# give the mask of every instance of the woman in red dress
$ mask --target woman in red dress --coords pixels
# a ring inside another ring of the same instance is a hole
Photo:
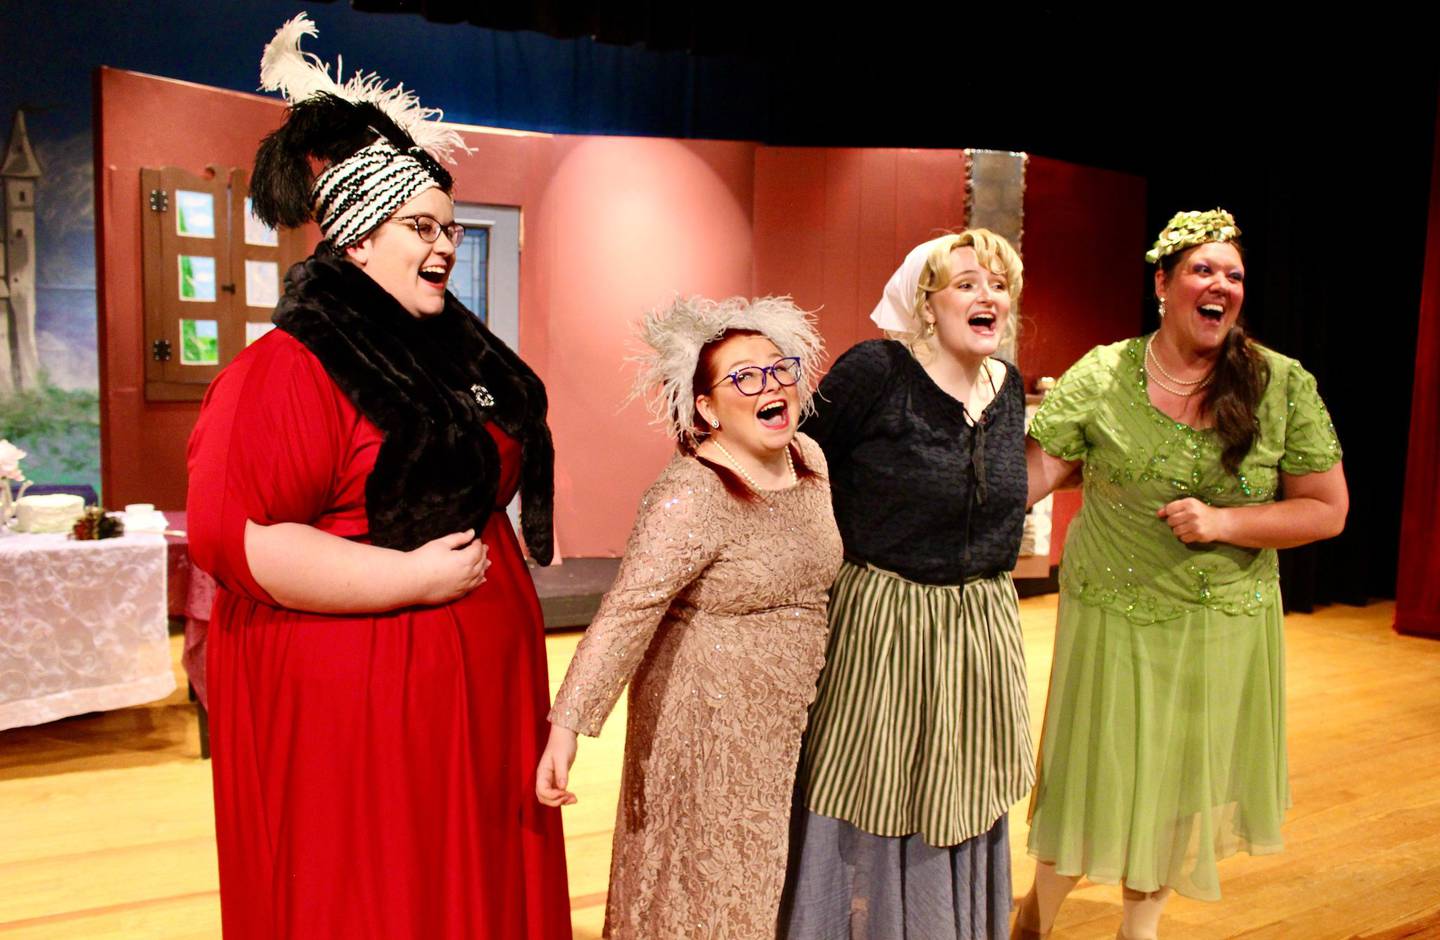
[[[454,222],[450,176],[416,140],[444,155],[446,143],[411,98],[380,92],[374,79],[337,86],[301,58],[297,44],[315,29],[302,15],[281,28],[262,61],[262,81],[293,99],[286,123],[260,146],[252,184],[254,212],[269,225],[318,222],[326,237],[311,258],[289,271],[274,330],[242,352],[212,383],[189,447],[191,542],[196,562],[219,581],[207,653],[223,927],[228,938],[567,938],[571,937],[560,812],[535,802],[531,775],[545,743],[548,685],[540,608],[505,506],[520,486],[524,534],[534,556],[549,561],[553,455],[540,380],[444,290],[462,231]]]

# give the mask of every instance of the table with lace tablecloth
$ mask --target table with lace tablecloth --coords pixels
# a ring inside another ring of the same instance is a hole
[[[99,541],[75,541],[62,534],[0,534],[0,729],[38,724],[74,715],[141,704],[164,698],[175,689],[167,629],[167,544],[159,534],[139,534]]]
[[[204,709],[208,702],[205,675],[205,643],[216,587],[215,581],[208,573],[194,566],[189,556],[187,531],[188,519],[185,510],[167,510],[164,514],[167,521],[166,539],[168,547],[168,601],[170,617],[183,620],[185,637],[181,661],[191,686],[192,697]],[[202,711],[202,749],[206,733]]]

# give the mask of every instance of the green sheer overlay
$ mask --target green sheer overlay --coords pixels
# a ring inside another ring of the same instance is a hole
[[[1042,404],[1028,432],[1051,456],[1084,462],[1084,505],[1069,529],[1064,551],[1055,651],[1032,811],[1029,852],[1062,872],[1148,891],[1167,886],[1199,900],[1220,897],[1216,861],[1241,850],[1257,854],[1281,850],[1280,823],[1289,800],[1284,740],[1283,627],[1275,552],[1221,544],[1185,546],[1155,513],[1170,500],[1193,496],[1215,506],[1239,506],[1276,500],[1282,473],[1296,475],[1328,469],[1341,459],[1340,447],[1312,376],[1293,360],[1262,348],[1271,376],[1258,412],[1259,436],[1236,475],[1223,470],[1216,434],[1177,423],[1152,406],[1146,391],[1143,337],[1092,350],[1064,375]]]

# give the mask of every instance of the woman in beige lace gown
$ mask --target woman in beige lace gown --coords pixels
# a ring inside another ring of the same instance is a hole
[[[680,449],[645,495],[618,576],[576,652],[550,715],[552,736],[537,773],[537,797],[551,806],[575,801],[566,789],[577,733],[596,735],[627,681],[631,686],[623,777],[615,830],[605,935],[614,938],[774,938],[787,852],[787,829],[799,746],[825,647],[827,590],[841,562],[841,544],[833,519],[823,454],[814,442],[793,430],[809,400],[809,380],[821,345],[805,315],[786,300],[711,302],[694,298],[647,317],[643,333],[655,351],[645,378]]]

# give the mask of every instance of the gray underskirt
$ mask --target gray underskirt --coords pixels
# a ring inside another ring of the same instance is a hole
[[[843,821],[812,813],[797,804],[792,816],[789,870],[780,912],[778,936],[783,940],[1007,940],[1012,899],[1007,817],[1002,816],[989,831],[950,848],[930,847],[919,834],[894,839],[866,833]]]

